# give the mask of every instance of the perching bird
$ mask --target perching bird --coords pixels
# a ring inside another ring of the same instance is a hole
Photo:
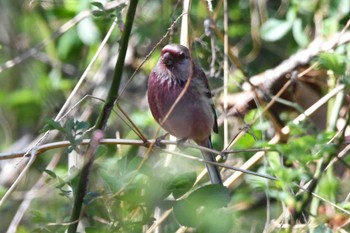
[[[212,148],[211,139],[211,130],[217,133],[218,131],[217,119],[207,78],[203,71],[191,58],[190,53],[187,47],[176,44],[168,44],[162,49],[160,58],[157,64],[153,69],[149,77],[148,96],[149,105],[153,116],[158,123],[170,134],[180,139],[193,139],[197,144],[205,147]],[[206,163],[211,182],[214,184],[222,184],[222,180],[218,168],[214,165]],[[208,161],[212,161],[216,162],[214,154],[202,150],[203,158]],[[185,93],[173,109],[173,110],[164,122],[164,119],[180,94],[185,89]],[[186,83],[190,78],[189,84],[186,90]]]

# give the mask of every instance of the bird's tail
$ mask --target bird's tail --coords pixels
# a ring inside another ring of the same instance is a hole
[[[206,167],[208,171],[209,176],[212,184],[223,184],[219,169],[218,168],[218,167],[212,164],[206,163]],[[215,154],[205,151],[203,151],[201,152],[204,159],[204,160],[213,162],[217,162],[215,158],[216,157]],[[213,148],[210,137],[204,143],[200,143],[201,146],[204,146],[212,149]]]

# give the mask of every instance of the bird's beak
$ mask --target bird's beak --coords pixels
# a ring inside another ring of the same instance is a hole
[[[163,63],[167,66],[171,66],[173,63],[173,59],[172,55],[168,52],[166,52],[162,55],[162,59],[161,57]]]

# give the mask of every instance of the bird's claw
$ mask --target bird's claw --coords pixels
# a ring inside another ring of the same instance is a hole
[[[156,138],[155,141],[155,146],[161,148],[161,149],[165,149],[166,147],[167,146],[163,143],[161,141],[165,139],[169,134],[167,133],[163,135]]]
[[[187,138],[180,138],[182,139],[177,139],[176,143],[177,145],[177,147],[182,148],[184,144],[187,140]]]

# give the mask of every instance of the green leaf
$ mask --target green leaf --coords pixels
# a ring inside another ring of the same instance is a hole
[[[102,10],[104,10],[104,5],[100,2],[91,2],[91,6],[92,5]]]
[[[58,43],[57,51],[58,51],[60,59],[68,59],[71,57],[72,53],[72,51],[77,51],[78,45],[79,47],[81,43],[78,37],[76,29],[75,28],[70,30],[69,30],[66,32],[59,38]]]
[[[108,150],[107,151],[107,147],[101,144],[100,144],[97,149],[95,153],[95,157],[98,158],[101,156],[106,154]]]
[[[322,29],[323,35],[331,35],[335,33],[339,30],[339,15],[331,17],[325,19],[322,24]]]
[[[105,11],[95,10],[91,12],[93,13],[92,14],[96,17],[102,17],[106,16],[106,12]]]
[[[46,169],[44,169],[43,172],[47,173],[49,176],[55,179],[57,178],[57,177],[56,173],[50,170]]]
[[[116,196],[119,200],[123,200],[123,201],[131,203],[134,205],[138,205],[144,203],[145,203],[145,195],[144,195],[142,190],[141,187],[140,187],[136,185],[129,185],[127,189],[126,188],[125,193],[119,194],[121,195]]]
[[[347,202],[339,204],[343,209],[350,210],[350,202]]]
[[[198,221],[196,217],[197,216],[196,209],[193,205],[188,199],[183,199],[185,200],[181,200],[176,203],[173,208],[173,212],[178,222],[182,225],[190,227],[196,227],[198,223],[197,224]]]
[[[212,185],[207,185],[200,188],[196,190],[189,195],[188,200],[192,203],[197,206],[204,206],[211,209],[214,209],[223,207],[228,204],[231,198],[230,194],[230,190],[223,186],[218,184],[210,184]]]
[[[48,119],[47,118],[46,123],[41,131],[42,132],[44,132],[50,130],[57,130],[61,132],[65,132],[65,130],[60,124],[58,121],[54,121],[53,119]]]
[[[74,130],[74,128],[75,124],[74,119],[70,119],[72,118],[68,119],[64,126],[68,133],[69,132],[70,132]]]
[[[35,223],[43,223],[47,221],[46,213],[45,215],[43,212],[36,210],[32,210],[31,213],[32,217],[31,215],[31,221]]]
[[[308,45],[309,41],[308,38],[305,33],[302,27],[302,20],[299,18],[297,18],[293,23],[293,29],[292,27],[293,36],[295,40],[298,44],[300,47],[304,47]]]
[[[293,23],[289,21],[281,20],[272,18],[272,19],[267,20],[262,26],[261,29],[261,35],[264,40],[269,41],[276,41],[280,39],[288,33],[288,30],[289,32],[291,28]]]
[[[348,15],[350,12],[350,1],[348,0],[340,0],[339,5],[339,10],[338,12],[339,16],[348,16]]]
[[[180,224],[186,226],[190,227],[194,227],[199,232],[213,233],[216,232],[229,232],[232,222],[231,216],[227,215],[226,208],[217,208],[227,204],[230,198],[228,189],[220,185],[209,185],[198,189],[194,192],[188,198],[178,201],[173,207],[173,211],[176,218]],[[215,201],[211,200],[205,200],[201,198],[213,198],[209,195],[206,195],[206,191],[214,195],[215,195],[215,200],[222,198],[227,199],[219,204]],[[216,202],[216,205],[209,204]],[[227,193],[223,195],[223,193]]]
[[[298,12],[297,7],[290,7],[287,12],[286,16],[286,20],[289,22],[294,22],[295,18],[296,20],[297,14]]]
[[[105,170],[100,170],[99,173],[102,179],[106,184],[109,188],[109,190],[113,193],[115,193],[121,189],[123,185],[122,181],[120,179],[116,179],[116,174],[113,174]]]
[[[72,146],[70,146],[66,148],[65,147],[64,152],[67,154],[71,153],[74,149],[74,147]]]
[[[42,101],[36,91],[34,91],[30,89],[22,89],[12,92],[6,99],[8,100],[4,103],[6,104],[10,105],[8,106],[16,107],[27,104],[40,103],[40,101]]]
[[[330,53],[324,52],[319,55],[319,59],[318,60],[321,66],[328,69],[332,70],[335,73],[339,75],[343,75],[345,73],[346,67],[346,57],[343,55],[338,54],[334,53]]]
[[[79,130],[85,130],[89,128],[89,123],[84,121],[76,121],[76,129]]]
[[[129,171],[133,171],[138,169],[143,160],[141,157],[134,157],[134,159],[133,157],[127,165],[127,170]],[[126,160],[127,158],[128,157],[123,157],[122,160]]]
[[[72,191],[70,190],[68,190],[60,189],[60,191],[59,195],[66,197],[69,197],[71,195]]]
[[[190,190],[193,186],[196,180],[196,176],[197,177],[195,172],[190,172],[182,174],[181,174],[174,177],[170,182],[168,185],[167,189],[171,192],[173,193],[174,198],[176,198],[176,199],[180,197]]]
[[[86,18],[84,19],[78,23],[77,28],[77,32],[80,39],[83,43],[87,45],[91,45],[98,42],[100,37],[100,32],[94,21],[93,22],[92,18]]]
[[[103,229],[100,228],[102,227],[87,227],[83,230],[87,233],[109,233],[110,231],[106,229],[101,228]]]
[[[340,184],[340,183],[337,177],[336,178],[331,170],[327,170],[323,175],[319,183],[318,189],[319,194],[331,201],[336,201],[335,198],[336,200],[335,194],[339,192]]]

